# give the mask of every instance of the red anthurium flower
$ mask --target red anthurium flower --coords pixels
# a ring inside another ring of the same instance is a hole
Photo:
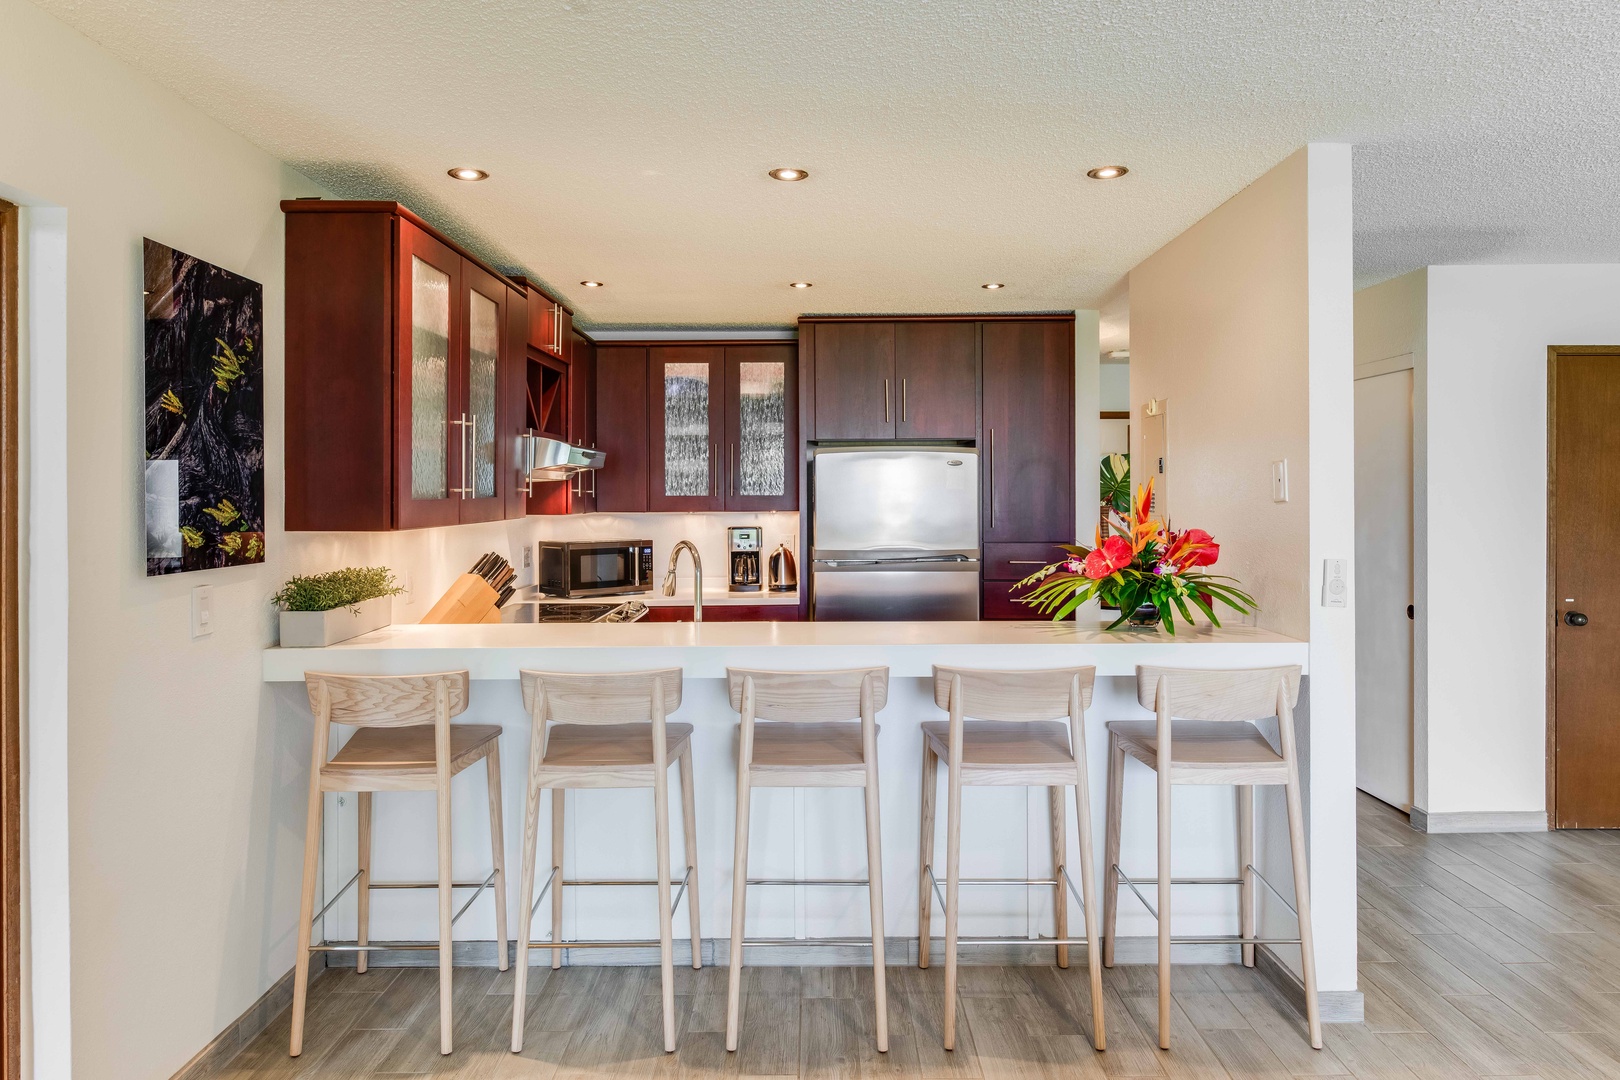
[[[1214,542],[1210,534],[1200,529],[1189,529],[1171,534],[1163,560],[1176,568],[1178,573],[1194,567],[1210,566],[1218,560],[1219,545]]]
[[[1089,553],[1084,561],[1083,570],[1085,576],[1094,580],[1103,578],[1130,565],[1135,553],[1130,543],[1121,537],[1115,536],[1107,539],[1102,546]]]

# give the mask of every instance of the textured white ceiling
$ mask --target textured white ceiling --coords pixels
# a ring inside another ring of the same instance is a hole
[[[496,262],[554,285],[589,325],[788,324],[801,312],[1045,310],[1095,306],[1131,267],[1307,140],[1355,142],[1357,280],[1368,283],[1432,262],[1615,260],[1620,232],[1614,149],[1620,142],[1620,5],[1611,0],[910,0],[498,0],[382,3],[375,0],[40,0],[42,6],[342,196],[399,198]],[[1086,168],[1120,161],[1133,169],[1121,182],[1085,181]],[[811,169],[810,181],[785,185],[763,175],[780,164]],[[444,171],[467,163],[492,172],[484,184],[455,183]],[[584,277],[608,282],[600,292],[577,287]],[[798,279],[816,282],[808,294],[784,287]]]

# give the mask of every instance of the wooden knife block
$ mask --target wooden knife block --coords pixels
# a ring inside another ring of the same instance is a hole
[[[495,606],[499,595],[481,576],[468,573],[458,577],[441,598],[420,621],[424,624],[477,623],[497,623],[501,621],[500,610]]]

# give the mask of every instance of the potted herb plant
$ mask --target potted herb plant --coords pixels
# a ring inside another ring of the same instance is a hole
[[[323,647],[389,625],[392,620],[392,597],[404,591],[395,582],[391,571],[385,567],[351,567],[325,573],[293,577],[271,598],[280,610],[280,643],[282,647]]]
[[[1060,621],[1092,597],[1118,609],[1121,615],[1106,628],[1112,630],[1129,621],[1134,626],[1162,625],[1173,636],[1177,614],[1190,626],[1196,609],[1218,628],[1214,607],[1217,602],[1244,614],[1258,610],[1254,598],[1240,589],[1232,578],[1206,572],[1218,560],[1219,546],[1210,534],[1200,529],[1174,530],[1151,516],[1152,481],[1140,488],[1135,502],[1128,511],[1111,513],[1112,534],[1104,538],[1100,528],[1094,546],[1060,545],[1069,555],[1061,561],[1044,567],[1016,586],[1029,591],[1017,599]]]

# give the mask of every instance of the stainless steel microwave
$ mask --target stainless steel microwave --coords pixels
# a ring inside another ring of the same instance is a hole
[[[537,584],[539,591],[547,595],[571,598],[646,593],[653,589],[653,546],[649,540],[596,540],[592,541],[540,541],[537,546]]]

